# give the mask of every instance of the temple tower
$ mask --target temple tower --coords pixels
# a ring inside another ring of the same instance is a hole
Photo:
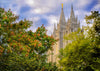
[[[59,51],[61,48],[65,48],[65,47],[69,42],[70,44],[70,41],[66,42],[68,41],[64,40],[64,35],[67,34],[71,34],[69,33],[74,32],[78,30],[79,27],[80,29],[80,22],[79,22],[77,17],[75,17],[74,10],[73,9],[73,5],[71,5],[71,9],[70,18],[69,17],[66,23],[66,21],[63,9],[63,3],[62,5],[60,17],[60,19],[57,25],[57,29],[55,25],[54,26],[54,30],[52,35],[53,35],[55,39],[59,39],[59,41],[57,41],[55,45],[53,45],[54,50],[50,52],[49,50],[49,55],[51,53],[54,55],[50,55],[48,58],[49,62],[54,62],[58,63],[59,58],[58,60]],[[49,58],[50,58],[50,59],[49,60]]]

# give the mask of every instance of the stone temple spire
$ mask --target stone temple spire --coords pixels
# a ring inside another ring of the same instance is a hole
[[[80,28],[80,20],[78,23],[78,27]]]
[[[71,13],[70,18],[75,18],[74,12],[73,9],[73,3],[71,6]]]
[[[63,5],[62,3],[62,8],[61,12],[60,19],[59,23],[61,24],[65,24],[65,17],[63,9]]]
[[[53,36],[55,36],[56,30],[56,25],[54,24]]]
[[[56,25],[54,23],[54,33],[56,30]]]

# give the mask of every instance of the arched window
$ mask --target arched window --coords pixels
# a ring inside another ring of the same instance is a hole
[[[73,28],[72,27],[71,32],[73,32]]]
[[[65,32],[68,33],[68,31]]]

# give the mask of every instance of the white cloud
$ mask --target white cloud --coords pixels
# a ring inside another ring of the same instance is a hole
[[[66,3],[71,1],[67,0],[48,0],[50,1],[46,0],[29,0],[29,2],[26,0],[24,0],[26,4],[32,7],[32,12],[36,13],[37,14],[42,14],[49,13],[57,9],[57,7],[60,7],[58,6],[62,4],[60,3]]]
[[[49,15],[51,16],[48,17],[48,21],[51,23],[57,23],[58,21],[58,16]]]
[[[35,22],[39,21],[40,19],[41,18],[37,16],[35,17],[30,17],[29,20]]]
[[[43,18],[47,20],[48,22],[45,27],[46,27],[47,31],[48,29],[47,34],[50,35],[51,35],[53,31],[54,27],[54,23],[55,24],[57,25],[59,18],[59,16],[49,15],[51,16],[47,16],[37,17],[39,16],[32,18],[34,17],[28,19],[33,21],[33,27],[32,25],[30,29],[27,30],[30,30],[31,29],[34,33],[38,27],[42,25],[39,24],[35,24],[38,22],[39,22],[39,20]]]
[[[100,11],[100,3],[99,3],[93,7],[92,10],[92,11],[96,10]]]
[[[47,34],[50,35],[51,35],[53,31],[54,27],[54,24],[58,24],[57,23],[59,19],[58,16],[55,16],[51,15],[47,17],[48,19],[48,23],[46,27],[47,31],[48,29]]]
[[[91,4],[93,1],[94,0],[74,0],[75,6],[78,8],[82,8],[87,7],[87,5]]]
[[[92,13],[87,11],[81,10],[75,10],[75,15],[79,16],[78,17],[79,22],[80,20],[80,26],[82,29],[82,26],[87,26],[85,18],[86,15],[90,15]]]
[[[80,25],[82,29],[82,26],[87,26],[86,21],[87,20],[83,19],[81,21],[81,25]]]
[[[93,1],[94,0],[71,0],[73,1],[67,0],[48,0],[50,1],[46,0],[14,0],[16,1],[12,1],[12,5],[13,4],[15,3],[19,5],[17,7],[19,8],[24,5],[28,5],[32,8],[31,11],[32,11],[31,14],[33,12],[37,14],[42,14],[49,13],[55,10],[60,6],[61,6],[61,3],[65,3],[63,4],[66,5],[64,4],[69,5],[72,3],[73,3],[75,7],[80,8],[81,8],[85,7]]]
[[[43,14],[49,12],[49,8],[37,8],[32,11],[33,12],[37,14]]]
[[[80,19],[85,17],[85,15],[90,15],[92,13],[84,10],[75,10],[74,13],[75,11],[75,15],[79,17]]]
[[[41,18],[38,16],[33,17],[27,18],[31,21],[33,21],[33,22],[32,26],[27,30],[33,30],[31,31],[35,32],[37,28],[37,24],[36,24]]]
[[[98,0],[99,5],[100,4],[100,0]]]
[[[27,0],[25,1],[26,3],[27,4],[31,6],[32,6],[36,3],[33,3],[36,1],[32,0]]]
[[[61,3],[64,3],[64,6],[70,6],[72,2],[75,10],[75,8],[78,9],[74,11],[76,16],[78,16],[79,19],[82,24],[80,25],[85,24],[87,23],[85,22],[84,18],[87,13],[88,15],[91,13],[84,10],[81,10],[86,7],[87,7],[87,5],[91,4],[93,0],[71,0],[73,1],[69,0],[12,0],[10,6],[10,7],[13,11],[15,14],[19,14],[20,9],[22,6],[26,6],[27,5],[31,7],[31,10],[25,13],[24,15],[28,15],[30,14],[33,16],[29,17],[31,16],[27,17],[29,18],[29,20],[33,21],[33,26],[29,29],[32,29],[32,31],[35,31],[37,27],[36,24],[37,26],[36,22],[37,22],[42,18],[43,18],[47,19],[48,23],[46,27],[48,31],[47,33],[50,35],[53,31],[53,27],[55,23],[56,25],[58,21],[59,22],[60,17],[59,17],[60,15],[59,13],[59,16],[51,15],[51,13],[48,17],[46,14],[46,13],[50,13],[56,11],[55,13],[56,13],[62,9],[60,9],[61,7]],[[100,0],[98,0],[99,2],[93,9],[93,10],[96,9],[100,10]],[[65,8],[68,10],[66,17],[66,22],[67,20],[70,8]],[[13,4],[17,4],[17,7],[13,7]]]

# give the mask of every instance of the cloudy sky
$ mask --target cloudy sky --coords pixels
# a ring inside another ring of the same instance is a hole
[[[5,10],[11,9],[15,14],[20,16],[20,18],[18,19],[23,20],[25,18],[29,20],[33,21],[33,25],[30,29],[33,31],[35,31],[37,27],[41,26],[43,23],[44,25],[47,29],[48,31],[47,33],[50,35],[52,33],[54,24],[57,24],[59,20],[61,11],[61,5],[63,2],[64,6],[64,13],[66,18],[66,22],[68,18],[69,18],[71,9],[71,4],[73,4],[74,11],[75,15],[79,18],[77,19],[80,20],[81,26],[84,25],[86,24],[84,23],[86,23],[84,19],[85,15],[89,15],[90,13],[90,11],[94,11],[95,10],[100,11],[100,0],[0,0],[0,7],[7,9]]]

